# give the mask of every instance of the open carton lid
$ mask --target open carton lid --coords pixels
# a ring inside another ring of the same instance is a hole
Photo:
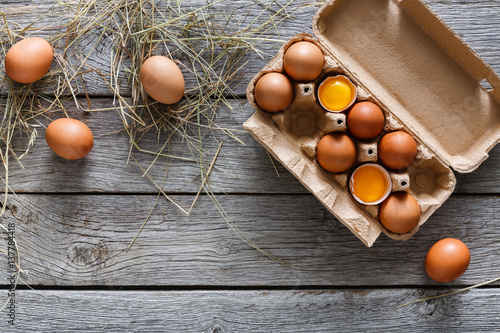
[[[329,52],[347,68],[349,75],[377,97],[382,106],[403,123],[412,134],[417,137],[447,165],[460,172],[474,171],[488,157],[488,153],[500,140],[500,77],[460,37],[423,3],[418,0],[331,0],[326,2],[313,18],[313,32]],[[486,79],[493,87],[488,91],[479,83]]]

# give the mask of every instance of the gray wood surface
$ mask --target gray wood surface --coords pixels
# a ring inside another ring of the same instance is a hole
[[[143,173],[135,161],[129,158],[129,138],[123,131],[123,125],[116,110],[85,113],[75,108],[74,104],[68,102],[67,109],[73,117],[87,122],[95,137],[95,144],[93,150],[85,159],[74,161],[64,160],[53,153],[47,145],[44,138],[45,132],[43,126],[38,129],[39,136],[30,153],[21,160],[23,168],[14,162],[9,170],[11,188],[15,193],[93,192],[116,193],[158,193],[155,185],[146,177],[142,177]],[[219,140],[223,142],[222,151],[209,178],[215,186],[213,190],[218,193],[309,193],[280,163],[271,160],[265,149],[260,145],[243,129],[242,125],[255,111],[245,100],[235,101],[230,102],[233,110],[222,106],[218,113],[217,122],[226,128],[233,129],[243,144],[216,130],[217,141],[208,136],[203,142],[207,151],[206,162],[210,163],[217,150]],[[457,182],[456,193],[499,193],[500,185],[500,145],[490,153],[490,158],[483,163],[479,169],[469,174],[456,174]],[[181,160],[172,160],[169,166],[164,190],[170,193],[197,193],[201,184],[199,166],[194,162],[188,162]],[[157,184],[161,184],[165,173],[168,158],[160,156],[148,173]],[[141,148],[159,152],[164,141],[158,142],[154,130],[141,141]],[[190,153],[188,144],[177,137],[174,141],[172,154],[180,157],[193,158]],[[134,149],[133,154],[143,168],[147,168],[157,157],[146,153],[139,153]],[[111,98],[101,98],[93,100],[94,109],[113,108]],[[62,114],[53,114],[50,119],[55,119]]]
[[[321,290],[229,291],[121,291],[116,289],[97,291],[55,291],[51,290],[29,291],[19,291],[19,317],[17,331],[7,329],[3,332],[27,332],[35,329],[39,332],[188,332],[220,333],[225,332],[385,332],[391,331],[426,332],[497,332],[500,316],[495,305],[500,301],[500,290],[485,289],[428,302],[424,302],[397,309],[397,306],[422,295],[438,294],[447,290],[439,289],[430,291],[412,288],[378,290],[368,289]]]
[[[268,63],[281,46],[280,38],[285,41],[294,35],[303,32],[312,33],[311,21],[314,14],[319,7],[319,3],[304,0],[300,0],[287,7],[289,11],[282,11],[293,13],[291,18],[283,20],[283,14],[276,17],[273,23],[266,24],[266,32],[261,36],[262,31],[257,32],[250,37],[260,38],[271,37],[272,41],[264,41],[255,45],[259,53],[251,51],[242,59],[241,64],[247,63],[240,78],[231,85],[235,93],[244,96],[247,82]],[[4,1],[0,2],[6,15],[8,22],[15,22],[17,27],[23,28],[34,23],[32,28],[37,29],[32,35],[51,37],[65,32],[68,12],[77,12],[77,3],[67,7],[54,6],[55,1]],[[211,9],[218,19],[217,23],[230,35],[248,26],[254,28],[262,24],[284,6],[288,1],[278,2],[281,4],[274,4],[270,1],[231,0],[218,4],[211,0]],[[112,42],[111,37],[98,40],[95,32],[89,32],[82,40],[81,44],[88,43],[80,46],[84,55],[92,50],[88,65],[100,70],[103,75],[109,76],[111,72],[112,54],[108,44]],[[90,94],[96,96],[108,96],[113,93],[95,71],[84,75],[86,81],[85,90]],[[181,1],[185,11],[190,12],[207,5],[207,1],[202,0]],[[183,69],[187,90],[197,87],[197,78],[187,70]],[[130,89],[125,74],[119,74],[120,89],[123,95],[130,95]],[[123,63],[122,73],[126,72],[126,68],[130,67],[130,63],[126,58]],[[167,2],[155,1],[156,6],[160,9],[166,7]],[[63,47],[65,41],[57,41],[54,46]],[[186,64],[190,68],[188,59],[176,58]],[[168,1],[170,5],[175,7],[176,1]],[[79,93],[83,94],[84,90],[80,86]],[[170,52],[176,52],[174,45]],[[276,29],[278,29],[280,37],[277,36]],[[57,66],[53,65],[53,70],[57,70]],[[100,15],[98,9],[96,15]],[[44,91],[50,92],[50,88]]]
[[[449,285],[475,284],[500,275],[500,269],[494,264],[500,261],[497,242],[500,236],[497,219],[500,214],[500,197],[454,196],[426,222],[416,235],[409,241],[399,242],[382,235],[372,248],[367,249],[312,196],[313,195],[234,195],[217,197],[236,226],[257,246],[306,271],[289,268],[274,262],[246,244],[227,228],[217,209],[207,196],[200,197],[191,215],[187,216],[161,198],[148,223],[134,245],[128,252],[124,252],[153,205],[156,197],[151,195],[20,195],[18,200],[11,198],[5,222],[14,222],[24,268],[29,273],[21,275],[29,285],[72,286],[200,286],[336,286],[381,286],[436,285],[426,274],[423,267],[426,252],[433,243],[444,237],[454,237],[462,240],[471,248],[472,262],[465,275]],[[192,203],[194,195],[173,196],[179,205],[186,208]]]
[[[500,42],[500,26],[496,20],[500,15],[500,7],[496,1],[476,0],[466,2],[445,0],[433,1],[424,1],[453,28],[457,31],[466,42],[498,72],[500,72],[500,61],[498,57],[498,46]],[[55,1],[1,0],[0,5],[6,15],[8,22],[16,23],[21,28],[33,23],[33,17],[36,17],[34,28],[42,28],[32,34],[43,36],[50,36],[61,32],[60,29],[54,29],[54,22],[63,23],[62,14],[58,10],[53,10]],[[311,19],[322,1],[296,0],[290,7],[290,11],[295,10],[292,19],[286,19],[277,26],[281,38],[285,41],[296,34],[304,32],[312,33]],[[245,56],[242,63],[249,61],[243,71],[243,76],[234,85],[234,91],[242,97],[245,93],[247,82],[269,62],[281,45],[277,43],[266,42],[258,45],[263,57],[252,52]],[[214,6],[226,13],[234,13],[234,22],[238,22],[244,18],[240,25],[249,24],[271,1],[264,1],[254,2],[247,0],[234,0],[224,3],[222,8]],[[101,46],[92,54],[89,63],[98,68],[107,76],[110,72],[111,54],[108,48]],[[87,93],[97,96],[109,96],[111,92],[96,73],[89,73],[85,78],[91,83],[86,86]],[[207,4],[204,0],[182,1],[185,6],[196,8]],[[187,86],[192,87],[196,84],[193,76],[186,75]],[[121,86],[123,95],[130,91],[124,80]],[[88,41],[91,46],[96,41],[89,36]],[[275,30],[271,30],[271,35],[276,38]],[[275,6],[270,9],[279,8]]]
[[[161,196],[147,225],[131,249],[124,251],[137,232],[155,202],[157,190],[132,159],[127,163],[129,148],[128,137],[119,131],[122,125],[113,106],[110,91],[97,81],[87,85],[94,108],[112,108],[108,111],[83,113],[68,105],[72,117],[87,121],[96,138],[93,152],[82,161],[65,161],[54,155],[46,145],[41,126],[37,143],[23,160],[24,169],[16,165],[11,166],[10,186],[18,194],[9,196],[9,208],[1,221],[4,226],[14,221],[22,258],[23,282],[35,287],[35,291],[25,289],[16,291],[16,330],[9,326],[4,311],[0,317],[0,332],[146,331],[151,332],[329,332],[333,331],[492,332],[499,330],[499,283],[483,289],[396,309],[404,302],[492,279],[500,275],[498,246],[500,202],[500,146],[492,150],[490,158],[475,172],[458,176],[456,192],[426,223],[412,239],[406,242],[396,242],[382,235],[372,248],[367,249],[281,166],[277,164],[278,176],[265,150],[246,133],[237,133],[245,146],[223,135],[206,141],[207,159],[211,161],[221,139],[225,143],[210,178],[218,199],[237,227],[259,247],[304,270],[290,268],[274,262],[239,239],[227,226],[209,197],[201,195],[189,217]],[[500,2],[495,0],[427,0],[427,4],[470,44],[496,71],[500,73]],[[470,247],[472,258],[470,267],[460,279],[444,285],[432,281],[425,274],[423,263],[428,247],[443,237],[457,237]],[[183,208],[188,208],[200,186],[199,169],[193,162],[173,161],[169,167],[165,189]],[[36,27],[52,26],[61,19],[46,14],[54,2],[39,0],[0,0],[0,9],[11,23],[16,22],[20,28],[37,18]],[[300,32],[311,32],[311,20],[318,4],[304,8],[277,28],[283,41]],[[237,130],[254,111],[243,99],[230,101],[234,110],[222,107],[216,120],[220,125]],[[242,98],[248,80],[266,64],[276,51],[280,44],[263,44],[264,59],[250,53],[244,60],[249,61],[235,90]],[[226,11],[250,3],[251,19],[270,1],[230,0]],[[0,259],[0,302],[6,298],[7,259]],[[92,64],[109,74],[109,52],[92,55]],[[163,157],[150,171],[151,177],[160,184],[167,164]],[[133,151],[142,167],[147,167],[154,157]],[[159,149],[153,134],[144,139],[144,147]],[[175,155],[190,156],[183,143],[176,145]],[[52,31],[42,29],[30,34],[48,36]],[[207,2],[190,0],[189,5],[200,6]],[[309,0],[298,0],[293,6],[309,4]],[[122,84],[123,94],[128,92],[127,85]],[[194,81],[187,77],[188,87]]]

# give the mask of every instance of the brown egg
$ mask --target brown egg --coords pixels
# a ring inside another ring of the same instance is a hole
[[[76,119],[64,118],[60,118],[50,123],[46,130],[45,136],[48,146],[59,156],[70,160],[74,160],[82,158],[89,154],[93,147],[94,141],[92,133],[88,127],[82,122]]]
[[[35,37],[31,37],[20,41],[14,44],[9,50],[5,58],[5,69],[8,76],[19,83],[31,83],[36,81],[43,77],[47,73],[51,66],[54,56],[52,47],[48,42],[41,38]]]
[[[339,132],[336,132],[325,135],[318,143],[316,153],[318,163],[326,170],[335,173],[340,173],[349,169],[355,162],[357,155],[357,150],[353,141],[345,134]]]
[[[460,240],[452,238],[446,238],[435,243],[428,251],[425,261],[425,268],[428,275],[434,280],[438,282],[448,282],[459,278],[467,269],[470,262],[470,253],[468,247]]]
[[[284,75],[280,73],[269,73],[262,76],[255,85],[255,90],[254,92],[255,100],[259,107],[264,110],[270,112],[275,112],[282,111],[290,105],[293,99],[293,88],[289,79]]]
[[[362,140],[367,140],[375,138],[380,134],[384,127],[385,121],[383,111],[375,104],[368,101],[363,101],[355,104],[349,112],[347,116],[347,127],[350,133],[356,138]]]
[[[381,204],[379,208],[379,221],[390,231],[396,233],[405,233],[414,229],[417,225],[420,219],[421,213],[421,209],[419,203],[410,194],[403,192],[394,192],[385,200]]]
[[[378,149],[379,161],[385,166],[395,170],[399,170],[407,168],[415,161],[417,153],[417,146],[415,141],[408,133],[401,131],[396,131],[384,135],[379,142]]]
[[[177,64],[171,60],[163,56],[152,56],[143,63],[140,72],[140,80],[147,94],[160,103],[171,104],[178,102],[183,97],[185,88],[185,83],[183,75]]]
[[[294,80],[301,82],[307,82],[312,81],[320,75],[323,69],[324,63],[324,56],[320,48],[311,42],[301,41],[293,44],[287,49],[284,55],[284,67],[287,74]]]

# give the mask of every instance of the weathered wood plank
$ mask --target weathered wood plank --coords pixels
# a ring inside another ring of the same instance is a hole
[[[73,104],[69,103],[67,109],[71,117],[87,121],[95,137],[95,146],[90,155],[80,161],[68,161],[58,157],[46,145],[43,128],[39,128],[39,138],[27,156],[22,159],[24,169],[14,162],[10,168],[10,186],[16,193],[31,192],[96,192],[119,193],[156,193],[156,188],[147,177],[142,178],[143,173],[134,161],[129,159],[129,138],[124,132],[114,134],[124,128],[117,112],[113,110],[86,114],[76,110]],[[242,125],[254,111],[245,100],[231,102],[233,111],[223,106],[218,113],[217,122],[221,127],[237,130],[236,135],[243,141],[245,145],[219,133],[218,140],[224,141],[221,152],[210,178],[215,186],[213,190],[217,192],[223,191],[229,193],[309,193],[285,168],[276,162],[279,177],[265,149],[243,130]],[[460,193],[499,193],[500,185],[500,146],[491,151],[491,157],[477,170],[470,174],[457,175],[458,183],[456,191]],[[174,160],[169,164],[168,175],[164,189],[172,193],[196,193],[201,185],[199,167],[193,162]],[[167,163],[167,158],[159,158],[148,172],[157,184],[161,184]],[[155,134],[152,130],[143,140],[143,147],[157,152],[164,143],[157,143]],[[203,142],[208,153],[205,159],[209,165],[219,145],[216,141],[207,136]],[[191,158],[188,144],[177,139],[173,143],[174,155]],[[133,152],[140,164],[146,168],[156,157],[150,154]],[[112,99],[93,99],[93,108],[98,109],[113,108]],[[59,116],[55,114],[51,116],[54,120]]]
[[[496,71],[500,73],[500,60],[497,54],[498,46],[500,42],[500,26],[496,23],[500,13],[500,5],[497,1],[487,0],[462,1],[428,0],[426,3],[468,42]],[[33,28],[44,28],[33,33],[42,36],[49,36],[55,33],[52,27],[65,21],[61,17],[61,11],[53,4],[49,4],[45,1],[39,1],[21,0],[15,1],[1,0],[0,5],[5,14],[10,25],[27,26],[35,21]],[[312,2],[306,0],[296,0],[290,8],[301,8],[292,19],[287,19],[278,26],[280,36],[284,41],[301,32],[312,33],[311,20],[318,6],[303,6]],[[263,43],[259,45],[263,58],[254,53],[246,55],[241,63],[248,62],[243,71],[244,75],[233,84],[235,92],[240,95],[244,95],[247,83],[270,59],[280,47],[280,43]],[[222,3],[223,10],[228,13],[235,9],[236,21],[248,15],[244,22],[250,23],[272,0],[260,1],[261,6],[247,0],[232,0]],[[90,65],[101,70],[104,75],[110,74],[111,53],[104,43],[89,59]],[[86,88],[87,92],[93,95],[108,96],[112,93],[95,72],[85,75],[87,81]],[[206,1],[196,0],[187,2],[195,8],[206,5]],[[196,85],[195,78],[186,73],[187,86],[192,87]],[[129,90],[126,81],[122,79],[121,89],[123,94],[128,94]],[[276,31],[271,31],[270,35],[277,37]]]
[[[240,78],[231,84],[236,94],[245,95],[246,84],[276,53],[281,46],[280,37],[284,42],[292,36],[302,32],[312,33],[311,20],[319,5],[309,5],[311,1],[299,0],[290,5],[283,13],[293,12],[293,18],[289,18],[282,21],[284,15],[279,15],[274,20],[274,24],[266,24],[265,30],[259,30],[249,37],[258,38],[270,37],[269,41],[254,41],[254,46],[259,52],[251,51],[241,59],[240,65],[247,63]],[[287,2],[281,4],[268,0],[256,2],[250,2],[246,0],[234,0],[217,3],[213,1],[197,0],[191,0],[182,2],[182,7],[185,12],[190,12],[206,6],[211,2],[211,12],[215,13],[216,21],[210,23],[218,26],[229,34],[233,34],[243,28],[248,26],[249,30],[240,35],[248,35],[250,30],[263,24]],[[33,24],[30,29],[35,31],[31,35],[51,38],[52,36],[65,33],[66,26],[63,25],[69,21],[68,16],[73,15],[79,7],[76,2],[68,8],[64,5],[49,4],[45,1],[30,1],[26,0],[13,3],[8,1],[0,2],[10,27],[26,27]],[[113,38],[110,33],[99,40],[98,36],[102,31],[92,31],[81,41],[82,57],[90,53],[86,68],[92,67],[108,78],[111,72]],[[93,71],[85,74],[83,78],[87,81],[84,88],[90,95],[109,96],[113,93],[97,72]],[[188,60],[178,54],[176,59],[182,61],[187,67],[182,69],[186,82],[186,90],[191,90],[198,86],[198,78],[187,69],[191,67]],[[118,80],[122,95],[130,95],[130,89],[126,74],[130,66],[130,58],[125,58]],[[155,5],[160,9],[169,4],[176,8],[175,1],[163,2],[156,1]],[[170,51],[176,54],[176,46],[172,44]],[[65,40],[57,42],[62,50]],[[115,22],[111,21],[111,28],[115,30]],[[80,86],[79,93],[83,95],[84,91]],[[222,53],[223,49],[214,51]],[[98,11],[95,16],[101,15]],[[221,62],[219,66],[225,65]],[[276,30],[279,29],[279,36]],[[207,53],[207,58],[211,55]]]
[[[497,73],[500,73],[500,62],[497,55],[491,51],[500,44],[500,26],[497,19],[500,12],[500,5],[498,1],[490,0],[474,0],[470,1],[456,0],[424,0],[432,9],[438,15],[453,29],[482,57],[495,69]]]
[[[123,129],[123,125],[117,112],[113,110],[86,114],[76,110],[70,102],[68,110],[71,116],[87,122],[95,137],[95,144],[91,153],[84,159],[76,161],[67,161],[55,155],[46,144],[44,137],[44,129],[40,127],[38,139],[28,155],[22,159],[24,170],[19,164],[12,164],[10,170],[10,185],[15,192],[100,192],[125,193],[129,192],[154,193],[156,188],[147,177],[142,178],[143,172],[131,158],[128,164],[130,147],[128,135],[122,132],[114,135]],[[223,127],[238,130],[236,134],[246,145],[239,143],[225,135],[219,135],[218,139],[224,141],[220,155],[211,176],[215,191],[223,191],[235,193],[307,192],[283,167],[279,166],[280,178],[278,178],[271,161],[265,150],[247,133],[243,130],[242,124],[254,111],[244,100],[232,102],[233,112],[226,107],[222,108],[218,114],[217,123]],[[201,184],[199,166],[194,162],[173,159],[169,165],[168,176],[164,189],[174,193],[197,192]],[[193,158],[192,152],[193,148],[186,142],[177,137],[173,141],[171,154],[182,157]],[[160,157],[148,172],[157,184],[161,184],[166,168],[168,157]],[[159,151],[163,145],[163,141],[157,142],[155,131],[151,130],[141,142],[141,146],[152,151]],[[207,152],[206,160],[207,168],[217,150],[218,142],[207,135],[203,142]],[[155,160],[156,156],[135,151],[134,155],[145,169]],[[94,99],[93,108],[113,108],[112,99]],[[60,115],[53,115],[52,119],[56,119]]]
[[[240,134],[247,147],[225,138],[224,153],[238,177],[227,176],[233,172],[221,157],[210,178],[219,189],[234,195],[217,197],[242,231],[261,247],[298,266],[310,268],[331,268],[327,271],[299,271],[276,264],[245,244],[229,231],[210,199],[202,195],[189,218],[162,198],[151,219],[135,245],[128,253],[123,252],[152,206],[156,190],[133,163],[126,165],[128,150],[127,136],[120,134],[105,135],[121,129],[116,113],[112,111],[74,117],[89,120],[96,136],[96,148],[87,159],[75,163],[56,158],[45,145],[42,130],[37,144],[23,161],[26,168],[12,167],[11,185],[16,192],[72,192],[145,193],[150,195],[22,195],[9,201],[10,207],[1,224],[14,222],[23,257],[24,280],[33,286],[108,286],[110,291],[18,291],[16,331],[53,331],[64,332],[106,330],[117,332],[130,331],[171,331],[242,332],[280,331],[293,332],[368,331],[493,331],[497,329],[499,288],[483,289],[435,301],[416,304],[396,311],[395,306],[418,297],[450,290],[425,290],[404,287],[408,285],[437,285],[424,275],[423,261],[427,248],[442,237],[458,237],[471,247],[472,263],[466,274],[452,285],[476,283],[498,276],[494,263],[498,262],[498,230],[496,223],[500,207],[500,197],[455,195],[434,215],[410,241],[401,244],[383,236],[368,250],[344,227],[339,223],[282,167],[277,166],[282,178],[277,177],[264,149],[245,133]],[[500,62],[497,52],[500,41],[500,27],[497,23],[500,5],[497,1],[439,1],[426,2],[500,73]],[[475,173],[459,176],[458,193],[498,193],[500,152],[498,146],[486,162]],[[174,193],[191,193],[174,197],[184,207],[188,207],[199,185],[197,168],[194,164],[173,162],[165,190]],[[291,290],[252,291],[122,291],[123,285],[172,287],[209,286],[280,287]],[[22,23],[37,13],[32,4],[46,1],[0,0],[0,7]],[[279,28],[283,40],[299,32],[310,32],[310,21],[316,8],[310,7]],[[244,101],[231,112],[222,108],[218,121],[223,127],[239,128],[253,111]],[[277,48],[270,45],[263,48],[268,54],[265,59],[251,58],[237,91],[241,95],[249,78],[266,64]],[[297,286],[322,286],[401,286],[401,289],[295,290]],[[109,97],[109,90],[93,82],[88,88],[91,94]],[[108,68],[109,53],[91,60],[97,67]],[[152,168],[151,175],[161,183],[163,168]],[[95,99],[95,105],[111,107],[111,99]],[[10,332],[5,315],[0,322],[0,332]],[[0,276],[7,274],[6,260],[0,260]],[[207,146],[213,155],[218,144],[207,141]],[[142,155],[139,160],[144,166],[152,159]]]
[[[203,332],[211,333],[234,332],[377,332],[385,331],[412,332],[492,332],[498,330],[500,289],[480,290],[396,309],[397,305],[425,294],[439,293],[444,290],[426,291],[412,288],[407,290],[380,290],[362,289],[333,291],[329,290],[225,291],[67,291],[48,290],[34,291],[23,290],[17,292],[17,305],[15,329],[8,325],[6,314],[0,321],[1,332],[26,332],[34,330],[41,332],[73,332],[77,331],[94,332],[100,331],[113,332]]]
[[[311,195],[250,196],[246,195],[218,196],[218,200],[239,229],[258,246],[292,264],[309,270],[292,269],[276,263],[247,245],[228,229],[213,203],[206,195],[199,198],[191,215],[187,217],[162,197],[142,233],[128,253],[124,251],[148,214],[155,200],[153,195],[20,195],[18,199],[10,197],[10,207],[2,221],[5,226],[12,222],[16,223],[15,235],[20,245],[23,268],[29,272],[21,277],[30,285],[67,286],[173,286],[177,285],[256,286],[300,286],[317,285],[340,286],[381,286],[436,285],[425,273],[423,263],[428,248],[437,240],[448,237],[460,238],[470,247],[472,260],[469,270],[458,280],[450,284],[475,284],[495,277],[500,274],[493,263],[499,262],[497,217],[500,213],[500,197],[480,196],[454,196],[430,218],[413,238],[406,242],[397,242],[382,235],[371,249],[367,249]],[[181,206],[187,208],[195,198],[191,195],[173,197]],[[7,274],[7,260],[0,260],[0,274]]]

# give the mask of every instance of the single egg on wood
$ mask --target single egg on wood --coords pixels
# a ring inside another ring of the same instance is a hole
[[[185,89],[185,83],[183,75],[176,63],[164,56],[152,56],[143,63],[140,72],[140,80],[147,94],[160,103],[171,104],[178,102],[183,97]]]
[[[425,268],[428,275],[434,280],[438,282],[448,282],[459,278],[467,269],[470,263],[470,253],[468,247],[460,240],[452,238],[445,238],[435,243],[428,251],[425,261]]]
[[[259,78],[255,85],[254,95],[255,97],[255,101],[259,107],[265,111],[272,112],[278,112],[287,108],[291,103],[293,99],[293,87],[289,79],[281,73],[274,72],[266,74]]]
[[[7,53],[5,59],[5,70],[7,75],[16,82],[23,83],[32,83],[42,78],[47,73],[51,66],[54,54],[52,46],[44,39],[36,37],[32,37],[20,41],[14,44]]]
[[[385,121],[384,115],[381,109],[374,103],[367,101],[363,101],[355,104],[349,112],[347,116],[347,128],[354,137],[361,140],[368,140],[373,139],[381,133],[384,127]]]
[[[301,41],[293,44],[287,49],[284,55],[283,62],[284,68],[287,74],[294,80],[301,82],[310,82],[317,78],[322,72],[324,64],[324,55],[320,48],[314,43],[306,41]]]
[[[343,133],[335,132],[326,135],[317,143],[316,154],[317,160],[321,167],[330,172],[337,173],[345,172],[353,165],[356,160],[357,154],[357,150],[356,146],[350,137]]]
[[[378,156],[381,163],[385,166],[391,169],[398,170],[404,169],[410,166],[415,161],[417,154],[417,145],[415,141],[408,133],[401,131],[395,131],[384,135],[380,140],[378,147]]]
[[[421,207],[415,198],[406,192],[394,192],[387,197],[387,199],[382,202],[379,208],[379,219],[383,226],[390,231],[396,233],[405,233],[414,229],[417,225],[421,216]]]
[[[82,122],[76,119],[64,118],[60,118],[50,123],[46,130],[45,137],[48,145],[54,153],[65,159],[74,160],[82,158],[89,154],[93,147],[94,139],[91,130]]]

